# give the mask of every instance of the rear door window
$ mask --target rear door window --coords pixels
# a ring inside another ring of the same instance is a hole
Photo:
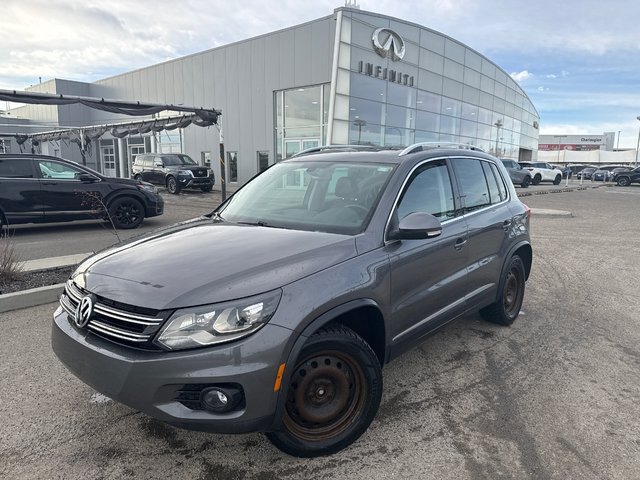
[[[0,159],[0,178],[34,178],[31,159]]]
[[[491,196],[483,168],[482,163],[479,159],[463,158],[453,158],[452,162],[461,191],[465,213],[480,209],[485,207],[491,205]]]

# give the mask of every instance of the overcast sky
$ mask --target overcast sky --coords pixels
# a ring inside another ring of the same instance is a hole
[[[541,115],[541,134],[599,134],[606,131],[621,132],[620,147],[635,148],[640,124],[636,117],[640,115],[640,2],[636,0],[375,0],[358,0],[359,8],[414,22],[451,36],[490,58],[520,83]],[[21,90],[42,80],[61,78],[88,82],[305,22],[331,14],[336,7],[344,6],[344,0],[282,0],[275,2],[260,0],[101,0],[2,0],[0,19],[0,88]]]

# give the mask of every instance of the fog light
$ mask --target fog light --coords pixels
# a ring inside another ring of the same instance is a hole
[[[209,410],[219,413],[227,412],[233,410],[240,402],[242,398],[242,393],[240,389],[234,388],[228,388],[214,387],[212,388],[207,388],[201,392],[200,399],[204,407]]]

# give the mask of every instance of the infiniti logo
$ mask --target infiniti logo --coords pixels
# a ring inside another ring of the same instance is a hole
[[[404,57],[405,51],[405,43],[401,36],[392,30],[384,27],[376,29],[373,33],[372,40],[374,49],[380,56],[384,58],[388,56],[394,61],[400,60]]]
[[[85,296],[77,306],[75,313],[75,317],[74,322],[78,328],[82,328],[86,326],[91,318],[92,314],[93,314],[94,300],[91,296]]]

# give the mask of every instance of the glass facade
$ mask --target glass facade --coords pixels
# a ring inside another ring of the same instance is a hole
[[[392,146],[407,145],[417,142],[453,142],[474,145],[498,157],[529,160],[537,149],[538,115],[533,105],[517,83],[487,59],[452,39],[418,26],[393,21],[390,28],[405,41],[405,56],[400,62],[378,56],[371,47],[372,34],[377,27],[387,26],[385,21],[362,12],[344,12],[342,21],[342,33],[339,51],[333,53],[340,57],[337,79],[349,88],[341,97],[348,99],[348,122],[343,112],[336,108],[333,139],[348,138],[348,143]],[[346,134],[339,132],[340,127],[348,129]],[[343,99],[336,97],[336,105]]]

